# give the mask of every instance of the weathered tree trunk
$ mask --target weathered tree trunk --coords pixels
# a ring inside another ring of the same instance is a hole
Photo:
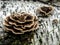
[[[45,18],[40,17],[37,15],[39,18],[40,26],[38,30],[37,30],[33,36],[32,41],[31,39],[32,43],[31,45],[60,45],[60,10],[59,11],[57,7],[54,7],[54,12],[52,16]],[[5,2],[0,2],[0,6],[1,4],[0,9],[0,38],[1,36],[4,40],[4,36],[6,36],[6,33],[4,33],[3,28],[4,28],[3,25],[3,21],[6,16],[11,14],[13,12],[28,12],[29,14],[29,12],[35,15],[36,13],[36,9],[39,7],[44,6],[46,5],[39,2],[35,2],[29,1],[31,2],[24,1],[26,2],[20,1],[13,2],[11,1],[7,1]],[[54,24],[53,26],[52,21],[55,19],[59,20],[58,21],[57,25]],[[15,41],[17,42],[20,40]],[[6,43],[5,40],[4,42]],[[60,9],[60,7],[58,8]],[[29,43],[28,45],[30,45]],[[6,6],[3,6],[4,5]],[[8,39],[8,41],[9,41],[9,40]],[[1,42],[1,41],[0,40],[0,42]],[[23,44],[23,43],[22,42],[22,44]],[[27,45],[27,44],[26,43],[26,45]]]

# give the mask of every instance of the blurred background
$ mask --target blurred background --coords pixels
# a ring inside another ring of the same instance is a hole
[[[43,3],[50,4],[56,6],[60,6],[60,0],[0,0],[3,1],[36,1],[34,2],[38,1]]]

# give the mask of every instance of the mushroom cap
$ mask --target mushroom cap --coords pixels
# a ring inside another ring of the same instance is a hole
[[[15,13],[11,14],[11,15],[6,17],[3,23],[4,25],[4,30],[6,31],[10,31],[15,34],[25,34],[23,33],[33,31],[37,29],[38,29],[39,25],[38,22],[38,20],[37,16],[29,14],[30,13]]]
[[[53,24],[57,24],[58,23],[58,19],[54,19],[52,22]]]
[[[36,12],[40,14],[42,14],[42,16],[48,16],[54,12],[54,10],[53,6],[44,6],[37,8],[37,11]]]

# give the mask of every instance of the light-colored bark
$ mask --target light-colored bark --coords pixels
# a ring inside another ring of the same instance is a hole
[[[34,38],[33,41],[32,39],[33,43],[32,45],[58,45],[60,44],[60,9],[59,11],[57,7],[54,7],[54,11],[53,15],[48,17],[49,18],[45,18],[39,17],[39,21],[42,20],[41,25],[38,30],[37,29],[35,36],[34,34]],[[1,22],[0,25],[1,26],[4,28],[2,22],[3,24],[3,19],[7,16],[11,14],[11,13],[16,11],[17,12],[28,12],[29,14],[29,12],[35,15],[36,15],[36,9],[39,7],[44,6],[46,5],[38,2],[34,2],[30,1],[30,2],[25,1],[27,2],[19,1],[14,2],[8,1],[10,2],[5,2],[6,4],[5,3],[6,7],[4,9],[2,8],[1,7],[3,4],[3,2],[0,2],[0,6],[1,4],[0,8],[0,18],[1,16],[0,21]],[[56,19],[58,20],[57,27],[55,24],[53,27],[52,20],[53,20]],[[4,32],[2,30],[4,29],[1,28],[0,32]],[[3,33],[1,33],[0,36],[3,36]],[[38,15],[37,14],[37,16],[38,16]],[[39,40],[40,40],[40,41],[39,42]],[[34,44],[34,43],[35,43],[36,44]]]

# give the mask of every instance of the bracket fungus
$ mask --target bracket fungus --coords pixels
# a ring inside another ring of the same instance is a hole
[[[52,24],[58,24],[58,19],[54,19],[52,22]]]
[[[32,15],[28,13],[24,13],[26,12],[22,13],[14,13],[9,16],[6,17],[3,23],[5,28],[3,29],[6,31],[10,31],[14,34],[22,34],[26,32],[34,31],[34,30],[38,29],[38,25],[39,27],[38,23],[38,19],[36,15]]]
[[[37,14],[41,14],[41,16],[45,17],[43,16],[47,17],[45,16],[49,17],[48,16],[53,14],[54,10],[52,6],[44,6],[37,8],[36,12]]]

